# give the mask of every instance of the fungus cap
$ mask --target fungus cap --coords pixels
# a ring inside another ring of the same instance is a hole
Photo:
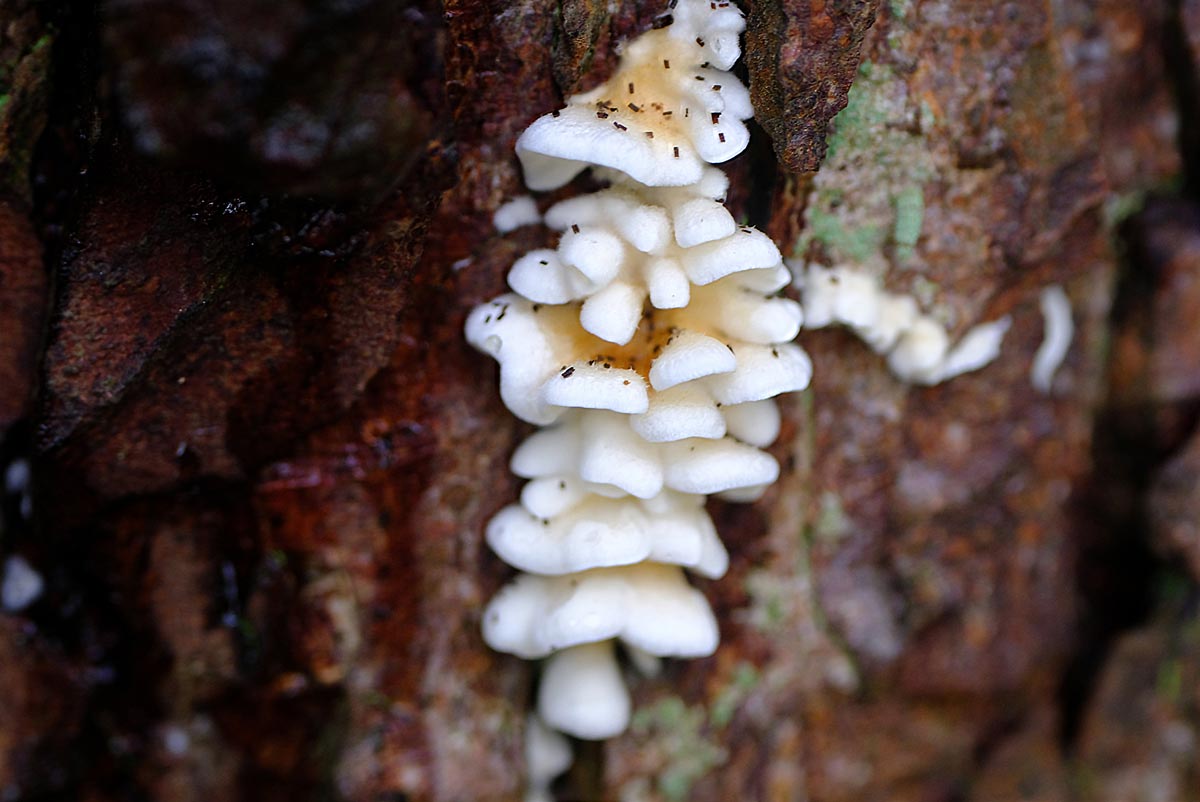
[[[875,308],[875,318],[869,326],[859,327],[856,333],[877,353],[886,353],[894,348],[901,336],[913,326],[920,315],[915,299],[910,296],[889,294],[884,293]]]
[[[937,381],[943,381],[968,372],[974,371],[990,363],[998,357],[1003,340],[1011,324],[1011,318],[1007,317],[977,325],[968,330],[964,335],[951,349],[938,372]]]
[[[729,438],[718,440],[685,440],[664,444],[665,460],[665,485],[678,492],[705,495],[773,483],[779,476],[779,465],[772,456],[758,449]]]
[[[516,149],[529,187],[537,191],[559,188],[585,168],[595,165],[620,172],[646,186],[687,186],[702,182],[706,164],[723,162],[743,151],[750,135],[743,121],[753,115],[748,91],[733,74],[726,71],[739,55],[738,36],[744,24],[736,8],[698,0],[681,0],[673,11],[671,26],[648,32],[627,45],[614,77],[594,90],[568,98],[567,107],[536,119],[518,139]]]
[[[611,226],[627,242],[642,253],[660,253],[666,248],[672,237],[671,220],[666,209],[646,201],[636,185],[619,186],[561,201],[548,209],[544,220],[548,226],[559,231],[565,231],[575,226]]]
[[[532,303],[519,296],[509,293],[476,308],[468,316],[465,327],[466,338],[473,346],[496,359],[500,365],[500,395],[507,408],[522,420],[538,425],[546,425],[557,419],[562,412],[544,401],[537,390],[547,379],[557,360],[563,358],[562,335],[570,323],[559,315],[547,314],[539,318],[534,315]]]
[[[660,456],[655,445],[645,441],[634,432],[625,416],[614,413],[588,410],[576,412],[563,417],[559,425],[536,432],[524,441],[514,452],[511,463],[512,471],[523,478],[574,477],[595,485],[594,490],[606,487],[641,498],[652,498],[663,489],[663,476]]]
[[[714,338],[699,332],[686,330],[676,333],[652,364],[649,373],[651,387],[660,392],[684,383],[708,376],[731,372],[737,368],[736,358],[728,345]]]
[[[737,272],[755,269],[772,268],[782,265],[782,259],[777,247],[764,233],[752,228],[742,227],[729,237],[695,246],[684,251],[681,261],[691,281],[698,285],[706,285]]]
[[[798,303],[787,298],[770,296],[746,284],[759,284],[765,276],[757,275],[735,274],[708,285],[695,288],[693,295],[694,303],[688,308],[689,317],[704,319],[711,327],[735,339],[751,343],[768,344],[789,342],[798,335],[804,319],[802,308]]]
[[[644,413],[632,416],[630,421],[632,429],[645,440],[652,442],[666,442],[694,437],[711,439],[723,437],[726,432],[725,418],[710,395],[703,389],[692,384],[686,384],[652,394],[648,410]]]
[[[629,369],[605,368],[601,365],[589,365],[585,360],[578,360],[564,367],[542,385],[541,396],[547,406],[610,410],[617,413],[633,414],[646,411],[649,403],[645,382],[636,371]]]
[[[705,383],[714,399],[724,405],[734,405],[767,399],[788,392],[800,391],[808,387],[812,374],[812,364],[807,354],[797,345],[789,343],[775,345],[740,344],[733,350],[738,364],[734,371],[707,379]]]
[[[649,139],[640,130],[632,133],[627,125],[622,129],[604,120],[597,121],[595,109],[590,105],[576,105],[573,98],[568,106],[556,113],[542,116],[533,122],[517,140],[516,149],[528,188],[539,191],[552,190],[564,185],[585,169],[593,165],[606,166],[623,172],[643,184],[674,186],[693,184],[700,180],[703,162],[692,146],[671,143],[665,135]],[[674,157],[674,147],[680,147],[680,156]]]
[[[775,400],[767,399],[734,405],[724,406],[723,411],[727,429],[729,435],[749,445],[765,449],[774,442],[779,434],[781,426],[781,416]]]
[[[812,262],[805,268],[799,265],[796,269],[796,283],[802,288],[802,303],[806,328],[821,328],[831,325],[836,321],[835,312],[840,281],[834,271]]]
[[[679,567],[650,563],[595,569],[565,576],[520,575],[493,598],[483,613],[483,638],[492,648],[532,659],[578,645],[617,638],[658,656],[706,656],[715,650],[719,637],[716,622],[703,594],[688,585]]]
[[[538,712],[547,724],[564,733],[580,739],[599,740],[614,737],[625,730],[630,721],[631,701],[616,660],[612,640],[569,648],[550,657],[543,670],[538,693]]]
[[[623,345],[630,342],[642,317],[643,307],[646,291],[629,283],[617,281],[610,284],[587,298],[580,311],[580,325],[592,334],[614,344]]]
[[[1050,285],[1042,290],[1039,297],[1040,307],[1044,322],[1044,339],[1035,354],[1030,374],[1031,382],[1036,390],[1048,394],[1052,388],[1053,377],[1067,356],[1074,333],[1074,324],[1071,312],[1070,299],[1061,285]]]
[[[570,744],[561,733],[548,727],[535,713],[526,717],[524,748],[524,753],[527,782],[529,789],[524,802],[550,802],[552,798],[548,791],[550,785],[555,778],[563,773],[570,767],[573,757]]]
[[[888,366],[899,378],[916,383],[937,383],[941,366],[949,350],[949,337],[944,327],[928,315],[920,315],[909,329],[901,335],[895,347],[888,356]]]
[[[645,271],[646,281],[652,306],[659,309],[685,308],[690,300],[691,286],[686,273],[677,259],[666,257],[648,261]]]
[[[542,221],[535,200],[531,196],[525,195],[514,198],[498,207],[493,216],[493,223],[499,232],[506,233],[526,225],[534,225]]]
[[[585,296],[594,285],[586,277],[562,262],[556,250],[538,249],[527,253],[515,261],[507,276],[507,282],[516,293],[533,302],[541,304],[564,304]]]
[[[507,506],[488,523],[486,534],[488,544],[502,560],[522,570],[543,575],[559,575],[596,568],[629,565],[648,560],[687,567],[713,579],[725,573],[729,559],[699,498],[666,491],[650,503],[627,497],[614,499],[589,494],[551,516],[543,517],[521,505]],[[567,480],[548,480],[561,483],[567,493]]]

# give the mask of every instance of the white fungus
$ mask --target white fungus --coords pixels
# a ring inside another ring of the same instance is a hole
[[[596,569],[562,576],[521,575],[495,595],[483,614],[483,637],[492,648],[527,658],[539,658],[572,646],[618,638],[657,656],[705,656],[714,652],[718,638],[716,622],[703,595],[687,583],[680,567],[644,562],[635,565]]]
[[[508,233],[522,226],[535,225],[541,222],[541,217],[535,201],[531,196],[526,195],[514,198],[498,208],[493,217],[493,223],[498,231],[502,233]]]
[[[769,454],[730,437],[712,439],[695,437],[660,443],[650,442],[639,436],[626,416],[603,411],[581,410],[564,416],[556,426],[539,430],[524,441],[514,453],[511,464],[514,473],[525,478],[578,479],[609,495],[626,494],[645,499],[655,497],[665,489],[704,495],[772,482],[778,477],[778,464]]]
[[[594,740],[612,737],[622,732],[628,725],[631,712],[631,701],[615,658],[613,641],[608,640],[572,647],[556,653],[547,660],[542,676],[538,697],[538,714],[548,725],[571,736]]]
[[[44,587],[43,577],[20,555],[13,555],[5,562],[2,581],[0,579],[0,605],[6,612],[19,612],[34,603],[42,594]]]
[[[598,568],[633,564],[649,560],[683,566],[714,579],[724,574],[729,559],[703,506],[703,498],[669,491],[647,500],[625,497],[615,499],[579,492],[579,487],[570,487],[567,479],[551,478],[531,481],[522,495],[522,504],[507,507],[490,520],[486,531],[488,545],[507,563],[530,573],[558,575]],[[557,493],[577,499],[563,509],[555,504],[541,505],[530,497]]]
[[[546,210],[543,223],[560,234],[555,246],[531,251],[514,262],[506,278],[512,292],[474,309],[466,323],[467,340],[499,362],[501,399],[516,416],[540,427],[513,452],[511,471],[528,480],[518,502],[502,509],[487,525],[487,542],[500,557],[523,572],[496,595],[483,614],[483,639],[495,649],[531,659],[547,658],[539,685],[538,714],[527,726],[529,801],[546,801],[550,781],[563,770],[562,744],[549,730],[591,739],[611,737],[627,727],[632,706],[614,651],[618,642],[634,664],[653,675],[661,658],[711,655],[718,642],[717,623],[703,595],[687,583],[685,570],[713,579],[725,574],[729,560],[704,505],[709,494],[740,501],[756,500],[780,474],[777,460],[763,450],[779,435],[781,420],[774,396],[806,388],[813,372],[810,359],[793,341],[805,320],[800,305],[780,293],[792,279],[776,246],[764,233],[738,223],[724,206],[729,180],[715,165],[744,149],[751,110],[747,89],[728,70],[738,58],[743,14],[727,0],[672,0],[670,22],[625,44],[618,71],[608,82],[535,121],[518,140],[517,151],[530,190],[559,188],[587,168],[607,188],[559,201]],[[535,220],[536,205],[520,198],[498,211],[495,224],[502,229]]]
[[[626,46],[617,72],[608,82],[589,92],[568,98],[566,107],[537,119],[521,136],[516,144],[528,187],[535,190],[555,189],[589,166],[600,166],[620,171],[638,183],[653,187],[694,185],[704,178],[705,163],[721,163],[742,152],[750,136],[743,121],[753,115],[748,91],[728,69],[739,56],[738,36],[745,25],[740,11],[733,5],[684,0],[673,8],[672,25],[645,33]]]
[[[834,324],[846,325],[877,352],[886,355],[889,368],[897,378],[912,384],[932,385],[985,366],[996,358],[1011,322],[1008,317],[978,325],[967,331],[957,343],[952,345],[946,328],[931,316],[921,313],[913,297],[887,293],[878,278],[865,271],[843,266],[831,268],[812,264],[796,269],[796,283],[801,286],[806,328],[819,328]]]
[[[6,468],[4,486],[7,493],[16,495],[28,492],[32,474],[28,460],[18,459],[9,464]]]
[[[725,573],[729,560],[704,505],[709,495],[740,502],[755,501],[779,477],[779,464],[765,450],[779,434],[782,420],[774,396],[808,387],[812,361],[793,340],[802,328],[844,324],[865,340],[903,380],[928,385],[983,366],[997,356],[1009,319],[978,325],[953,344],[945,327],[906,296],[887,293],[873,274],[847,267],[808,266],[797,273],[804,308],[781,293],[793,279],[775,244],[764,233],[739,224],[724,206],[729,180],[716,166],[744,149],[751,110],[747,89],[728,70],[739,57],[742,13],[728,0],[673,0],[664,24],[624,45],[618,70],[608,82],[534,121],[515,147],[530,190],[556,189],[587,169],[605,188],[552,204],[542,220],[560,239],[515,260],[506,277],[511,292],[473,310],[466,323],[467,340],[499,362],[501,399],[515,415],[540,428],[515,449],[510,469],[527,480],[518,502],[501,509],[486,526],[489,547],[522,572],[494,597],[483,614],[483,637],[492,648],[544,663],[536,714],[527,725],[528,802],[548,802],[550,783],[566,766],[564,733],[591,740],[614,736],[628,727],[631,700],[617,660],[617,644],[643,673],[655,675],[661,657],[704,657],[717,648],[718,626],[704,595],[687,583],[685,570],[713,579]],[[498,229],[537,221],[533,200],[521,197],[496,212]]]
[[[1035,355],[1031,370],[1031,382],[1036,389],[1044,393],[1050,393],[1053,378],[1066,356],[1073,338],[1074,328],[1071,311],[1070,300],[1061,286],[1052,285],[1043,289],[1040,295],[1040,307],[1044,322],[1045,332],[1043,340]]]
[[[776,327],[770,341],[788,341],[796,335],[801,319],[800,306],[789,299],[768,297],[786,284],[788,276],[777,247],[762,233],[750,227],[738,227],[722,205],[689,187],[662,189],[652,194],[626,181],[619,186],[560,202],[547,211],[546,224],[563,232],[556,249],[536,249],[517,260],[508,274],[508,284],[518,293],[536,303],[555,304],[583,301],[580,322],[585,330],[602,339],[621,346],[629,342],[640,323],[647,299],[655,310],[687,309],[711,317],[714,325],[743,320],[752,330],[754,321],[768,317]],[[710,300],[692,304],[693,286],[713,285],[713,289],[699,293]]]
[[[571,766],[572,756],[570,744],[561,733],[548,727],[536,714],[531,714],[526,718],[524,749],[526,772],[527,790],[524,798],[525,802],[554,802],[549,790],[550,785],[556,777],[565,772]]]

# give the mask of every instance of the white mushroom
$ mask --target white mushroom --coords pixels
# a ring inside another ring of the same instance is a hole
[[[728,434],[745,443],[761,448],[767,447],[778,437],[781,426],[781,419],[778,407],[774,400],[767,399],[727,407],[723,409]]]
[[[895,347],[888,356],[888,367],[898,378],[914,383],[934,383],[949,350],[950,342],[945,328],[934,319],[926,315],[919,315],[913,323],[899,338]]]
[[[536,249],[515,262],[507,279],[513,290],[538,303],[559,304],[582,300],[580,323],[590,334],[622,346],[633,338],[648,299],[654,309],[680,309],[693,306],[694,315],[708,316],[712,325],[726,329],[732,336],[759,342],[780,342],[794,338],[802,321],[799,305],[787,299],[766,297],[787,284],[788,275],[775,245],[762,233],[747,227],[738,228],[723,206],[691,187],[648,189],[625,182],[618,186],[561,202],[547,211],[546,223],[564,232],[556,250]],[[692,284],[712,286],[700,291],[695,305]],[[721,172],[709,167],[722,181],[707,181],[723,188]]]
[[[642,562],[636,565],[599,569],[563,576],[520,575],[496,595],[483,613],[483,637],[492,648],[529,659],[542,657],[569,647],[617,638],[657,656],[696,657],[710,655],[716,648],[718,636],[716,621],[703,595],[687,583],[679,567]]]
[[[623,493],[646,499],[656,496],[665,488],[685,493],[710,494],[773,482],[778,477],[778,463],[767,453],[729,437],[714,439],[695,437],[659,443],[649,442],[638,435],[626,417],[608,412],[583,410],[564,416],[557,426],[538,431],[523,442],[514,453],[511,465],[515,474],[527,478],[570,478],[586,482],[593,491],[612,496]]]
[[[672,337],[652,364],[648,375],[651,386],[660,392],[697,379],[733,371],[737,366],[737,361],[731,348],[719,340],[696,331],[682,331]]]
[[[504,508],[488,523],[487,542],[498,555],[524,572],[497,594],[484,612],[482,632],[489,646],[527,658],[548,657],[539,688],[538,712],[527,727],[528,802],[548,802],[550,783],[569,759],[565,743],[547,728],[591,740],[616,735],[630,723],[631,703],[613,650],[619,641],[637,666],[653,674],[660,658],[710,655],[718,643],[717,623],[703,595],[685,581],[684,568],[714,579],[726,571],[729,560],[704,505],[709,494],[742,501],[757,499],[779,475],[779,464],[763,449],[777,437],[782,422],[773,396],[807,387],[813,367],[806,353],[792,342],[806,319],[801,306],[781,294],[792,278],[775,244],[764,233],[739,225],[724,205],[729,179],[714,166],[744,149],[751,108],[748,91],[728,70],[739,57],[743,15],[730,0],[675,0],[657,28],[626,44],[616,73],[605,85],[568,99],[567,107],[537,119],[518,140],[517,152],[531,190],[558,188],[589,167],[608,188],[555,203],[545,214],[545,224],[561,233],[555,248],[532,250],[512,264],[507,281],[517,295],[505,295],[471,313],[466,326],[468,341],[500,362],[501,397],[514,414],[543,428],[526,439],[512,455],[512,472],[529,480],[518,503]],[[906,356],[914,347],[915,307],[893,302],[872,279],[828,280],[832,273],[815,265],[805,291],[817,308],[808,325],[839,321],[853,326],[879,348]],[[497,226],[508,227],[536,217],[533,201],[521,200],[497,212]],[[964,361],[987,344],[982,336],[970,341]]]
[[[936,381],[944,381],[962,374],[974,371],[992,362],[998,357],[1003,339],[1011,325],[1011,318],[1006,316],[997,320],[977,325],[968,330],[952,348],[940,368]]]
[[[799,346],[790,343],[778,345],[762,345],[740,344],[733,349],[738,364],[733,372],[708,378],[705,383],[713,398],[720,403],[729,406],[764,400],[786,392],[800,391],[808,386],[812,373],[811,360]]]
[[[570,767],[573,757],[570,744],[561,733],[548,727],[535,713],[526,717],[524,751],[527,789],[524,802],[553,802],[549,788],[554,779],[563,773]]]
[[[1030,373],[1031,382],[1036,389],[1044,393],[1050,393],[1053,378],[1058,369],[1066,358],[1074,332],[1070,301],[1064,289],[1059,285],[1050,285],[1042,290],[1039,297],[1045,332],[1044,338],[1035,355]]]
[[[723,437],[726,432],[725,417],[711,396],[704,388],[690,383],[652,394],[647,412],[631,416],[630,424],[634,432],[647,441],[658,443],[691,438],[713,439]]]
[[[627,45],[616,73],[609,81],[589,92],[569,98],[565,108],[537,119],[518,139],[517,150],[529,188],[539,190],[553,189],[566,183],[586,167],[596,165],[616,170],[647,186],[686,186],[702,181],[706,162],[721,163],[745,149],[749,135],[743,121],[752,115],[748,91],[728,69],[739,55],[738,36],[745,24],[736,6],[699,0],[680,0],[672,13],[673,24],[646,33]]]
[[[543,670],[538,695],[538,713],[551,727],[578,738],[596,740],[612,737],[624,731],[630,721],[631,701],[615,657],[613,641],[609,640],[572,647],[552,655],[547,661]]]
[[[616,499],[590,494],[578,497],[569,486],[569,479],[548,479],[531,481],[530,486],[540,483],[550,493],[550,486],[561,487],[562,493],[578,500],[542,518],[546,506],[509,505],[488,523],[486,535],[489,546],[510,565],[535,574],[558,575],[601,567],[628,565],[647,560],[686,567],[713,579],[722,575],[728,566],[728,557],[703,506],[703,498],[667,491],[647,501],[626,497]]]
[[[494,214],[493,223],[499,232],[506,233],[523,226],[536,224],[542,221],[534,199],[530,196],[524,195],[512,199],[499,207]]]
[[[626,413],[645,412],[649,404],[645,381],[636,371],[595,362],[588,357],[604,347],[604,343],[579,331],[576,310],[571,307],[538,305],[512,293],[475,309],[467,319],[466,334],[470,343],[499,361],[501,398],[509,409],[523,420],[540,425],[553,423],[567,407],[597,408]]]

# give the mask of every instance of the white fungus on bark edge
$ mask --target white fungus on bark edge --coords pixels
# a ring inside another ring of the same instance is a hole
[[[1067,355],[1074,332],[1070,301],[1062,287],[1058,285],[1052,285],[1043,289],[1040,295],[1040,309],[1044,320],[1045,332],[1043,341],[1035,354],[1030,375],[1033,387],[1043,393],[1049,393],[1052,387],[1053,377]]]

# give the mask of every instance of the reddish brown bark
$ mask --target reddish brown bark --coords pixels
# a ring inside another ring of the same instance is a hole
[[[507,576],[482,543],[483,522],[518,491],[505,460],[526,429],[498,401],[494,366],[461,340],[466,311],[500,292],[512,259],[549,238],[534,226],[498,236],[490,215],[522,188],[511,145],[528,121],[609,74],[620,42],[655,23],[661,5],[576,2],[282,3],[249,12],[235,0],[170,4],[127,0],[97,12],[24,6],[0,9],[0,76],[17,87],[9,61],[22,61],[23,110],[49,101],[49,128],[0,127],[0,165],[33,164],[0,204],[0,460],[34,460],[33,520],[6,494],[0,554],[22,554],[46,578],[46,593],[29,608],[0,614],[0,678],[17,704],[0,705],[0,788],[43,799],[504,800],[520,798],[521,732],[535,668],[487,649],[477,634],[481,607]],[[1196,462],[1195,240],[1200,229],[1190,183],[1159,199],[1190,167],[1175,138],[1198,109],[1188,43],[1193,4],[1097,2],[812,2],[752,4],[747,39],[749,81],[782,168],[762,140],[731,165],[730,205],[802,258],[885,268],[889,289],[913,293],[958,332],[1007,313],[1014,320],[997,363],[938,388],[905,387],[852,336],[832,330],[801,335],[817,367],[812,390],[784,401],[783,477],[759,504],[711,506],[734,560],[728,577],[702,584],[720,618],[724,642],[714,658],[669,664],[661,678],[636,680],[637,717],[628,735],[583,752],[561,798],[676,800],[1116,800],[1163,788],[1174,801],[1197,796],[1195,750],[1194,649]],[[1070,295],[1077,336],[1048,396],[1030,386],[1029,363],[1044,334],[1037,293],[1055,282]],[[41,32],[54,32],[53,56],[29,58]]]

